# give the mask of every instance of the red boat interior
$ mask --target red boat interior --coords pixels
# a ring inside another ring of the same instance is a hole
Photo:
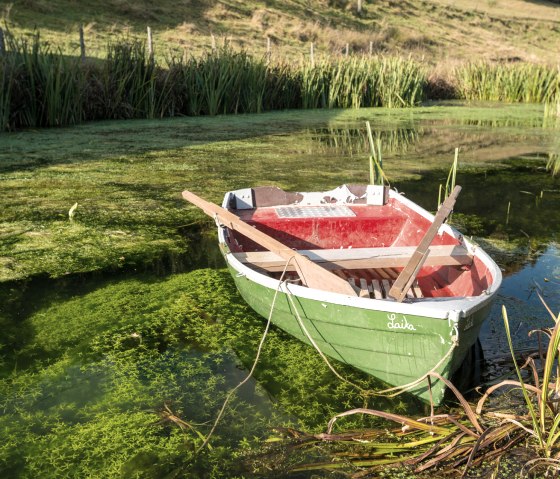
[[[328,269],[358,286],[369,291],[371,297],[379,299],[386,298],[390,287],[406,264],[413,250],[419,243],[430,225],[430,221],[391,197],[383,207],[356,203],[332,207],[327,206],[307,207],[311,209],[307,217],[301,217],[307,212],[303,206],[295,216],[282,215],[282,205],[235,210],[231,210],[249,224],[275,238],[292,249],[317,251],[321,255],[333,255],[339,257],[345,250],[357,255],[363,250],[365,258],[347,263],[334,261],[328,264]],[[409,298],[452,297],[476,296],[484,293],[492,281],[491,273],[479,259],[470,255],[453,236],[446,233],[435,236],[430,249],[438,249],[438,257],[427,260],[417,276],[417,280],[408,293]],[[253,253],[265,251],[261,246],[235,231],[230,230],[226,236],[231,253]],[[261,254],[262,262],[244,261],[250,266],[279,279],[283,270],[282,263],[270,261]],[[392,259],[379,266],[371,261],[367,249],[378,248],[390,255],[396,251],[400,252]],[[288,276],[289,281],[298,282],[297,272],[289,271]],[[325,208],[327,216],[316,215],[319,208]],[[295,205],[283,205],[289,214]],[[236,255],[245,258],[255,257],[258,255]]]

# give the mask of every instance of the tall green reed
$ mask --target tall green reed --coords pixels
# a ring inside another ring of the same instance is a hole
[[[541,103],[548,102],[560,92],[560,74],[557,69],[541,65],[523,63],[515,64],[492,64],[485,62],[472,62],[455,69],[455,74],[459,96],[467,100],[517,102],[524,102]]]
[[[410,59],[379,57],[355,57],[320,60],[315,66],[267,62],[265,58],[256,58],[243,51],[234,51],[226,45],[197,58],[171,59],[165,67],[156,64],[140,42],[109,44],[105,60],[80,59],[69,57],[42,45],[37,35],[32,42],[11,38],[7,53],[0,60],[0,130],[26,127],[71,125],[86,120],[110,119],[151,118],[181,115],[209,115],[239,113],[250,113],[289,108],[355,108],[377,106],[395,107],[412,106],[422,100],[426,84],[426,73],[420,65]]]
[[[308,64],[304,65],[301,70],[302,84],[302,108],[349,108],[372,107],[408,107],[415,106],[423,100],[427,82],[426,73],[420,64],[412,60],[399,57],[384,57],[353,57],[338,59],[323,59],[312,66]]]
[[[7,52],[0,61],[0,82],[2,89],[0,96],[0,119],[3,130],[21,127],[57,126],[78,123],[83,119],[82,96],[84,85],[84,78],[77,58],[65,56],[59,51],[52,52],[49,48],[42,45],[38,35],[34,36],[31,43],[24,39],[17,39],[7,34]]]
[[[459,148],[455,148],[455,153],[454,160],[448,174],[445,189],[442,184],[439,185],[438,202],[438,208],[447,198],[455,188],[456,181],[456,177],[458,166],[458,160]]]

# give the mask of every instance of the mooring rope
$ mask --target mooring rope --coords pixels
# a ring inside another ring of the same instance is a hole
[[[318,345],[313,339],[305,326],[293,299],[293,294],[286,285],[285,291],[295,313],[296,318],[302,330],[309,341],[317,351],[331,371],[342,381],[358,389],[360,393],[366,396],[378,396],[395,397],[409,390],[423,381],[429,379],[432,373],[436,372],[445,360],[451,355],[453,351],[458,345],[459,335],[456,324],[454,327],[455,334],[451,338],[452,341],[449,349],[444,356],[440,359],[436,365],[423,375],[411,382],[406,384],[389,388],[384,390],[378,391],[363,388],[342,376],[332,365],[328,360],[326,356],[321,350]]]
[[[200,447],[196,450],[195,454],[198,454],[202,449],[206,447],[209,441],[220,421],[227,405],[237,390],[245,384],[252,376],[255,370],[259,360],[263,346],[269,330],[276,301],[284,279],[288,266],[293,258],[290,258],[286,263],[274,295],[265,329],[259,344],[254,362],[247,376],[236,386],[228,393],[211,429]]]
[[[446,354],[442,357],[434,367],[426,373],[417,379],[407,384],[393,387],[383,390],[377,392],[378,395],[383,395],[389,397],[394,397],[403,393],[410,389],[419,384],[423,381],[429,379],[430,376],[437,371],[444,362],[452,353],[457,346],[458,348],[458,330],[455,324],[454,329],[456,334],[451,337],[451,344],[449,349]]]
[[[252,376],[258,364],[264,343],[269,331],[276,301],[281,288],[285,293],[292,307],[299,325],[308,340],[316,350],[333,374],[341,381],[359,390],[362,395],[366,397],[371,396],[379,396],[394,397],[399,395],[419,384],[425,380],[429,380],[430,377],[451,354],[458,345],[458,332],[456,324],[454,327],[455,335],[451,338],[452,342],[448,351],[438,362],[433,368],[417,379],[407,384],[378,391],[363,388],[344,377],[335,369],[320,348],[309,332],[302,319],[287,283],[284,279],[289,265],[293,261],[297,262],[297,258],[293,256],[287,260],[276,288],[266,325],[264,332],[259,344],[254,362],[247,376],[236,386],[228,393],[211,429],[202,444],[196,451],[195,455],[207,446],[219,423],[230,400],[238,389],[244,385]],[[283,283],[285,287],[282,288]]]
[[[302,330],[309,341],[319,354],[329,368],[335,375],[339,379],[344,382],[359,390],[363,394],[367,396],[371,395],[371,391],[363,389],[358,385],[345,378],[339,373],[336,370],[329,361],[325,354],[321,350],[308,331],[302,320],[298,310],[293,299],[293,295],[288,289],[287,284],[285,289],[289,300],[295,313],[296,318]]]

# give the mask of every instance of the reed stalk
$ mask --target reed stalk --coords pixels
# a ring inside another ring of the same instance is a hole
[[[439,185],[438,204],[438,208],[445,200],[451,193],[454,189],[456,184],[456,177],[458,166],[458,160],[459,148],[455,148],[455,153],[454,160],[450,169],[448,175],[446,183],[445,188],[441,184]]]

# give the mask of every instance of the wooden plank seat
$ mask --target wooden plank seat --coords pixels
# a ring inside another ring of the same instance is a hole
[[[405,266],[416,249],[415,247],[388,247],[384,248],[358,248],[336,249],[300,250],[296,251],[328,270],[349,269],[380,269],[401,268]],[[430,246],[430,253],[426,259],[425,266],[440,266],[447,265],[451,266],[470,265],[473,260],[472,256],[463,246],[449,245]],[[233,254],[240,262],[253,265],[264,270],[271,272],[283,271],[287,261],[275,253],[268,251],[260,251],[258,252],[242,252]],[[295,266],[290,264],[287,270],[291,271],[295,270]]]

